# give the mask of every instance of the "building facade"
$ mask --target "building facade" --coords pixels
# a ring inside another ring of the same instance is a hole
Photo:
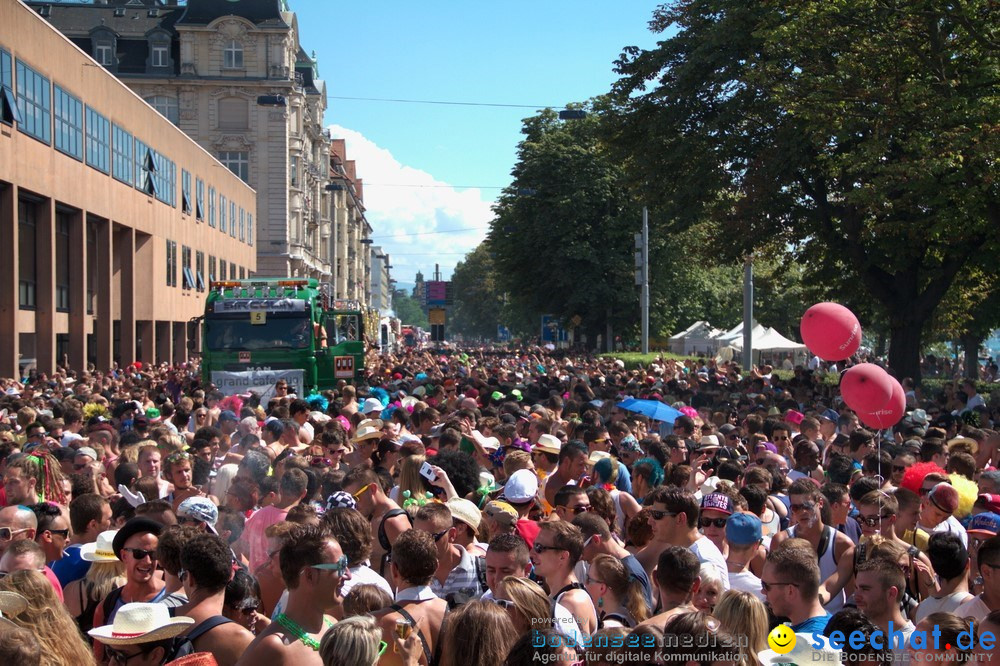
[[[148,363],[184,361],[199,342],[191,319],[203,313],[207,285],[214,279],[247,277],[257,271],[257,201],[255,191],[20,0],[0,0],[0,189],[0,376],[16,376],[29,365],[50,373],[58,363],[79,370],[90,364],[102,369],[139,360]]]
[[[333,255],[336,292],[347,298],[356,299],[366,304],[371,304],[372,280],[371,256],[370,252],[372,228],[365,216],[365,207],[363,203],[363,180],[357,177],[355,161],[347,159],[346,144],[343,139],[334,139],[331,144],[330,190],[332,195],[330,202],[330,217],[333,222]]]
[[[183,5],[152,0],[98,0],[91,5],[30,2],[55,26],[257,191],[257,263],[259,275],[312,277],[337,285],[337,297],[367,301],[368,285],[351,287],[349,264],[362,254],[360,233],[339,238],[334,223],[337,195],[330,177],[331,139],[322,125],[327,104],[326,84],[320,79],[317,60],[300,46],[297,19],[285,0],[189,0]],[[345,266],[343,281],[335,275],[338,262]],[[364,279],[363,263],[353,275]]]
[[[371,268],[371,307],[379,311],[382,316],[389,316],[392,312],[392,288],[390,271],[391,267],[390,256],[380,246],[372,246],[370,262]]]

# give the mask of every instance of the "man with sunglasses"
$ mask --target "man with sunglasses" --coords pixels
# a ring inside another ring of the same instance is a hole
[[[570,522],[578,515],[591,511],[592,507],[588,496],[585,489],[580,486],[570,485],[560,489],[555,495],[554,513],[559,519]]]
[[[419,509],[414,521],[414,529],[421,529],[431,534],[437,548],[438,565],[430,584],[431,590],[441,599],[454,594],[463,595],[469,599],[478,597],[486,590],[480,585],[478,571],[485,571],[485,565],[474,557],[464,548],[455,541],[457,529],[454,525],[454,517],[448,505],[435,502],[427,504]]]
[[[374,539],[372,546],[371,560],[374,568],[381,576],[387,576],[387,557],[396,541],[402,533],[411,528],[411,521],[406,512],[401,509],[399,505],[385,494],[379,481],[378,475],[368,466],[352,467],[345,478],[342,486],[344,490],[352,495],[356,503],[356,508],[369,522]]]
[[[542,522],[531,551],[531,559],[534,565],[536,575],[543,580],[550,591],[551,603],[563,605],[574,617],[581,632],[587,636],[591,635],[598,629],[598,620],[592,599],[574,573],[574,569],[582,557],[584,539],[580,528],[565,521]]]
[[[226,586],[233,575],[232,554],[227,544],[220,537],[210,534],[203,534],[187,542],[181,552],[179,577],[189,602],[178,610],[178,614],[193,618],[195,623],[183,636],[192,644],[191,652],[212,652],[220,666],[233,666],[255,637],[240,624],[231,621],[223,615]],[[171,658],[184,656],[176,652]]]
[[[636,557],[623,547],[619,541],[613,538],[607,522],[599,516],[592,512],[584,512],[572,519],[572,523],[580,529],[585,539],[584,541],[582,559],[589,563],[596,557],[603,554],[610,555],[621,561],[630,574],[636,578],[642,587],[645,599],[650,611],[654,608],[652,589],[649,578]]]
[[[788,493],[790,501],[789,518],[789,527],[775,536],[772,542],[772,548],[776,548],[786,540],[793,538],[805,539],[811,544],[813,558],[817,559],[823,582],[833,577],[836,582],[833,586],[832,598],[826,603],[825,608],[832,613],[839,611],[847,600],[843,588],[852,572],[854,545],[849,536],[823,523],[822,513],[826,500],[813,480],[808,478],[796,481],[789,488]]]
[[[281,549],[279,556],[282,578],[289,592],[287,605],[268,627],[250,643],[237,663],[240,666],[279,666],[287,664],[320,666],[319,646],[325,633],[343,613],[343,583],[350,579],[347,557],[329,530],[323,526],[303,525],[294,529]]]
[[[57,505],[46,501],[29,507],[35,513],[38,524],[35,539],[43,549],[45,556],[45,562],[54,563],[62,558],[69,540],[70,530],[69,520],[64,516],[63,510]]]
[[[648,576],[652,577],[653,571],[662,552],[670,546],[680,546],[690,549],[701,563],[712,565],[716,570],[725,590],[729,589],[728,567],[722,553],[716,545],[698,530],[700,505],[692,493],[673,487],[664,487],[660,486],[649,497],[652,501],[649,523],[652,529],[652,540],[638,552],[637,556]]]

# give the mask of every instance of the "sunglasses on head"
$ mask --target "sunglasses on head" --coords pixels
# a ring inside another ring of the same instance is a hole
[[[699,526],[702,528],[707,528],[713,526],[717,528],[724,528],[727,523],[727,518],[712,518],[702,517],[699,521]]]

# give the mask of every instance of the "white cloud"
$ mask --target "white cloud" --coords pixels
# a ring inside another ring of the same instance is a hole
[[[380,147],[356,131],[332,124],[329,128],[333,137],[345,139],[348,159],[356,161],[356,173],[363,181],[366,216],[373,229],[373,242],[390,254],[393,278],[402,283],[412,283],[416,272],[422,271],[426,279],[431,279],[435,263],[439,263],[444,279],[448,279],[456,263],[477,246],[485,236],[492,213],[490,209],[492,202],[483,200],[481,190],[472,188],[457,189],[426,172],[400,163],[387,149]]]

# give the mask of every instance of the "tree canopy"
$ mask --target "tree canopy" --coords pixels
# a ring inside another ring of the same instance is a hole
[[[678,0],[655,11],[652,30],[678,29],[653,50],[627,49],[616,66],[619,73],[603,128],[636,195],[656,208],[665,234],[704,225],[715,252],[736,259],[757,251],[798,263],[812,275],[822,275],[831,296],[873,301],[888,322],[891,367],[901,376],[919,376],[919,355],[923,329],[963,268],[979,253],[994,251],[1000,236],[1000,26],[992,0],[941,3],[930,0],[789,0],[779,3],[748,3],[735,0]]]

